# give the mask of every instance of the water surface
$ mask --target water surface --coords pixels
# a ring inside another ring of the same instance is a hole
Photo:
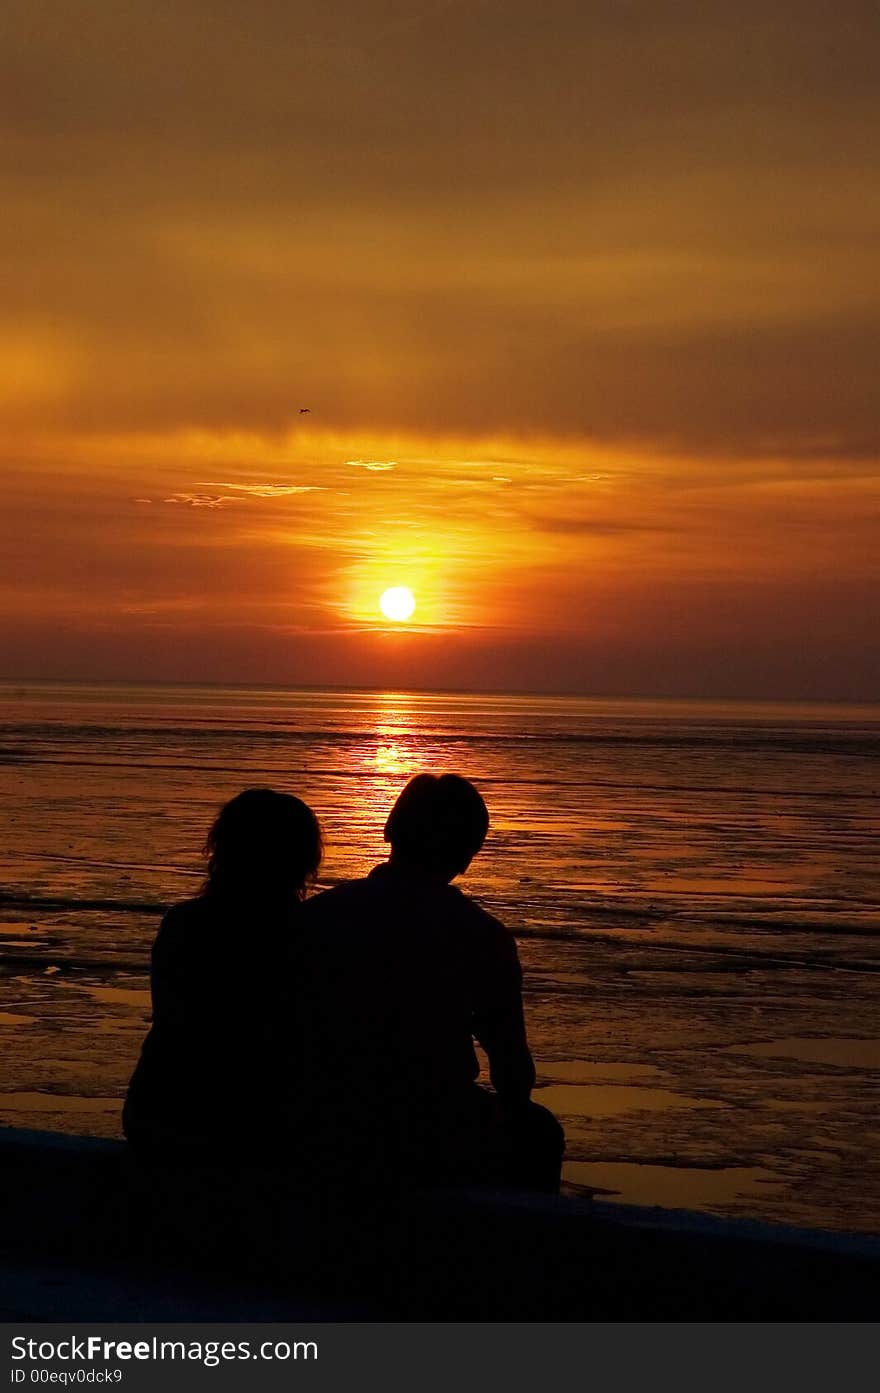
[[[0,1035],[0,1121],[117,1135],[118,1106],[148,1018],[147,955],[161,909],[197,889],[202,869],[199,849],[217,805],[246,785],[269,784],[298,793],[319,811],[328,841],[323,883],[362,873],[384,855],[381,831],[388,808],[405,780],[418,769],[455,770],[475,779],[491,808],[492,831],[464,886],[516,930],[526,976],[527,1012],[544,1097],[563,1115],[569,1137],[568,1181],[639,1202],[687,1204],[721,1212],[880,1232],[880,1175],[876,1129],[880,1002],[880,708],[593,701],[545,698],[267,689],[23,684],[0,687],[0,969],[5,973]]]

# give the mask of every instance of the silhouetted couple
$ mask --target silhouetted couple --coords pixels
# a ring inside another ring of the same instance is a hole
[[[390,857],[367,876],[305,900],[306,889],[320,865],[323,844],[316,816],[299,799],[267,789],[246,790],[223,808],[208,837],[209,873],[202,895],[167,912],[152,954],[153,1023],[131,1082],[124,1112],[125,1132],[141,1153],[223,1161],[283,1163],[310,1183],[367,1186],[490,1183],[557,1192],[563,1148],[562,1129],[549,1112],[529,1100],[535,1077],[523,1017],[520,968],[514,939],[501,923],[451,885],[483,845],[490,819],[474,785],[456,775],[413,778],[396,801],[385,827]],[[493,1091],[479,1087],[475,1040],[486,1050]]]

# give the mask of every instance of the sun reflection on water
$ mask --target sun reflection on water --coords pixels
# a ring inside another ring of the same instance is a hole
[[[397,742],[387,741],[379,744],[364,760],[367,767],[382,775],[403,777],[408,774],[413,767],[412,752],[404,750]]]

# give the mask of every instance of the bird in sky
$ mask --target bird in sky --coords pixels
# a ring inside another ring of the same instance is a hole
[[[310,408],[299,408],[299,414],[310,414]]]

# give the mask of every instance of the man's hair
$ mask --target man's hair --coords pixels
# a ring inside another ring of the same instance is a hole
[[[384,828],[384,839],[391,844],[392,850],[420,868],[440,873],[450,878],[464,871],[484,843],[489,824],[489,815],[483,799],[472,783],[456,774],[420,774],[411,779],[395,802]]]

